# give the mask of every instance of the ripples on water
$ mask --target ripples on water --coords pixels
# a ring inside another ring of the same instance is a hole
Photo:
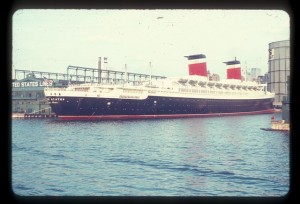
[[[259,128],[270,127],[270,115],[257,115],[251,116],[218,117],[185,119],[139,120],[83,122],[65,122],[54,119],[29,119],[12,121],[12,182],[14,192],[19,195],[45,195],[122,196],[284,196],[289,190],[289,134],[281,132],[264,131]]]

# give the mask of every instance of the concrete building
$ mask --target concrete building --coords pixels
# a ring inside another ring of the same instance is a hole
[[[35,114],[51,114],[52,112],[47,100],[44,95],[44,88],[47,86],[53,86],[53,80],[41,78],[36,78],[33,73],[28,73],[25,79],[19,80],[14,80],[12,83],[12,113]]]
[[[243,82],[244,80],[249,81],[255,81],[260,82],[261,73],[261,69],[259,68],[252,68],[251,67],[250,72],[246,70],[245,69],[242,77]]]
[[[255,80],[259,77],[257,76],[261,76],[261,69],[259,68],[251,68],[251,78]]]
[[[268,79],[268,73],[266,73],[266,74],[258,76],[257,79],[258,79],[258,83],[263,84],[267,84],[269,80]]]
[[[285,40],[283,41],[279,41],[270,43],[269,46],[269,62],[268,75],[269,80],[267,86],[268,84],[268,91],[275,92],[275,96],[274,105],[276,106],[280,106],[282,105],[283,97],[286,97],[288,94],[288,88],[287,83],[290,77],[290,40]]]

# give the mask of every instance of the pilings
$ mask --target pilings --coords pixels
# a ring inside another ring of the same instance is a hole
[[[23,113],[12,113],[12,118],[15,119],[23,119],[38,118],[55,118],[58,116],[55,114],[33,114],[27,113],[29,114]]]

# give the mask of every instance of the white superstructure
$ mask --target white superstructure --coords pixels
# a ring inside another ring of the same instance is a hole
[[[270,98],[274,97],[274,93],[267,92],[265,84],[258,84],[255,82],[243,82],[239,80],[230,79],[219,81],[208,81],[206,77],[195,76],[176,77],[161,79],[149,82],[149,81],[142,82],[138,85],[125,84],[121,85],[88,84],[72,85],[66,88],[46,88],[45,91],[46,96],[66,96],[87,97],[120,98],[140,99],[144,99],[150,96],[181,97],[179,98],[201,98],[224,99],[257,99]]]

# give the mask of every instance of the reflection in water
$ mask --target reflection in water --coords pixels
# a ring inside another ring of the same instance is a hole
[[[289,191],[289,136],[281,132],[264,131],[259,128],[270,126],[270,115],[247,116],[153,120],[105,121],[83,122],[63,122],[51,119],[12,120],[12,144],[13,168],[12,172],[13,190],[20,195],[111,195],[115,196],[126,195],[135,196],[139,195],[154,196],[216,196],[281,196]]]

